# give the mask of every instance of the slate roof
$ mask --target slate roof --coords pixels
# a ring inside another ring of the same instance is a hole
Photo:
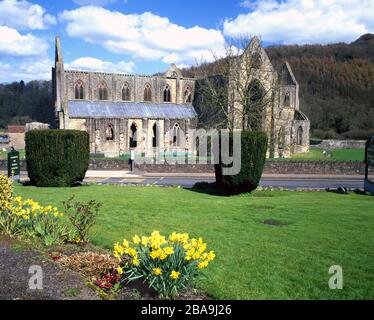
[[[81,101],[76,100],[68,102],[69,115],[73,118],[131,118],[166,119],[192,119],[198,116],[192,105],[182,104],[173,104],[167,103],[163,104],[151,103],[138,103],[122,102],[100,101]]]

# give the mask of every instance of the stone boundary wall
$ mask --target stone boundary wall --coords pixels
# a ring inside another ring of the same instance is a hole
[[[298,174],[302,175],[305,174],[328,175],[365,175],[365,163],[360,161],[303,161],[288,160],[284,161],[266,161],[264,173],[269,174]]]
[[[365,171],[365,166],[364,162],[356,161],[320,161],[272,160],[267,160],[265,167],[265,174],[296,174],[337,175],[364,175]],[[135,166],[135,172],[156,173],[214,173],[214,165],[180,165],[143,164]],[[120,170],[129,171],[130,169],[128,161],[120,160],[106,160],[92,159],[90,162],[89,170]],[[5,171],[7,168],[7,160],[0,160],[0,170]],[[25,161],[21,159],[21,170],[26,171],[26,166]]]
[[[109,170],[122,170],[127,171],[131,170],[130,168],[129,161],[127,160],[122,160],[104,159],[106,160],[98,159],[90,159],[89,168],[89,170],[104,170],[102,171]]]
[[[319,144],[314,146],[317,147],[325,149],[348,149],[365,148],[366,144],[366,140],[324,140]]]
[[[268,160],[265,165],[264,174],[286,174],[301,175],[305,174],[328,175],[365,175],[365,166],[364,162],[356,161],[291,161],[293,160],[280,161]],[[214,173],[214,165],[181,165],[173,166],[142,164],[144,165],[136,165],[136,171],[150,173]]]

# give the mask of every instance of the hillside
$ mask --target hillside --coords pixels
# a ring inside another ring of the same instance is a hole
[[[26,84],[22,81],[4,85],[0,84],[0,129],[5,129],[10,124],[24,124],[28,122],[36,121],[54,124],[54,114],[52,98],[52,85],[51,81],[31,81]]]
[[[323,46],[322,45],[286,46],[269,47],[266,49],[271,60],[278,67],[285,60],[289,61],[300,84],[301,109],[310,117],[315,137],[333,137],[342,136],[354,138],[363,138],[371,134],[374,129],[374,35],[368,33],[350,44],[341,43]]]

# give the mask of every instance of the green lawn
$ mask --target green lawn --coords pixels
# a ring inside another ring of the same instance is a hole
[[[6,161],[7,157],[9,151],[0,151],[0,160],[4,160],[5,159]],[[20,159],[25,159],[25,150],[18,150],[20,153]]]
[[[332,193],[264,191],[229,198],[212,196],[183,189],[169,188],[102,186],[91,185],[79,188],[45,189],[17,186],[14,193],[26,197],[30,197],[44,204],[52,204],[61,207],[61,202],[74,193],[81,200],[96,199],[104,203],[92,236],[93,243],[106,248],[112,248],[113,243],[136,234],[149,233],[155,229],[165,233],[174,231],[188,232],[193,236],[202,236],[217,253],[217,260],[206,270],[210,278],[201,284],[204,291],[215,298],[230,299],[374,299],[374,197],[355,195],[340,195]],[[329,269],[333,265],[343,266],[344,278],[344,290],[336,291],[328,289]],[[274,219],[288,223],[284,228],[262,224],[265,219]]]
[[[314,147],[311,147],[310,152],[306,154],[293,155],[291,159],[306,160],[333,160],[356,161],[364,161],[365,157],[365,148],[359,149],[335,149],[330,151],[330,157],[326,157],[323,153],[323,149]]]

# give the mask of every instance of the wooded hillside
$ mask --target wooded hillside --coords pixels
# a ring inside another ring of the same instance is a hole
[[[342,136],[354,138],[364,138],[374,132],[374,35],[367,34],[350,44],[336,44],[324,46],[320,45],[290,46],[284,46],[270,47],[266,49],[271,60],[278,67],[285,59],[289,62],[300,85],[301,109],[311,118],[314,135],[322,138]]]
[[[26,84],[22,81],[4,85],[0,84],[0,129],[6,129],[9,124],[24,124],[28,122],[36,121],[45,123],[54,124],[54,114],[52,98],[52,88],[51,81],[32,81]]]

